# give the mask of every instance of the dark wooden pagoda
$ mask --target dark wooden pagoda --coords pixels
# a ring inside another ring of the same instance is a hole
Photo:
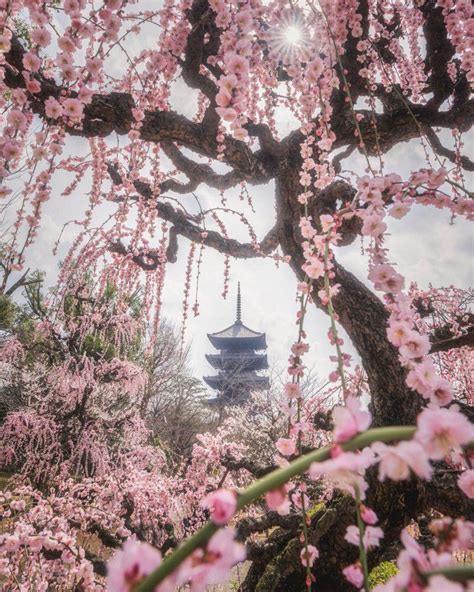
[[[265,351],[267,347],[265,333],[255,332],[242,323],[240,283],[239,282],[237,297],[237,311],[235,323],[219,332],[207,334],[210,342],[220,353],[208,354],[206,358],[210,365],[218,371],[216,375],[203,377],[204,381],[217,392],[217,398],[209,400],[209,404],[213,405],[226,404],[238,404],[244,402],[249,396],[252,391],[269,388],[269,381],[267,376],[262,376],[256,373],[269,367]]]

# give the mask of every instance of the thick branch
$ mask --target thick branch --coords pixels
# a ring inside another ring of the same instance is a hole
[[[260,478],[268,474],[273,471],[277,467],[273,466],[268,466],[264,467],[259,465],[253,461],[249,459],[244,458],[237,460],[229,456],[227,456],[220,460],[221,465],[230,470],[235,471],[245,469],[255,477]]]
[[[424,131],[429,141],[431,146],[436,153],[441,156],[448,158],[452,163],[456,164],[459,162],[464,169],[470,171],[474,171],[474,162],[464,155],[460,155],[458,156],[454,150],[451,150],[443,146],[437,134],[429,127],[425,127]]]
[[[444,462],[440,462],[435,464],[435,470],[431,480],[423,484],[422,503],[426,509],[434,509],[445,515],[453,517],[463,517],[468,520],[474,520],[474,506],[467,496],[461,491],[457,484],[457,479],[461,473]]]
[[[109,247],[110,252],[124,256],[130,256],[133,262],[144,270],[149,271],[155,270],[159,266],[160,262],[158,253],[154,251],[142,251],[138,253],[132,253],[120,242],[114,242]]]
[[[173,224],[173,233],[186,237],[192,241],[211,247],[224,254],[239,258],[248,258],[263,257],[275,250],[279,243],[277,227],[272,228],[259,243],[242,243],[231,238],[225,237],[218,232],[200,227],[193,223],[186,214],[173,208],[170,204],[158,200],[155,206],[161,218]],[[152,188],[146,183],[138,180],[133,182],[135,188],[139,194],[147,200],[153,197]],[[154,252],[149,252],[145,254],[139,254],[137,263],[143,268],[154,263],[157,256]],[[115,244],[111,246],[113,251],[124,255],[129,253],[123,245]],[[120,184],[122,179],[115,169],[112,178],[113,184]],[[174,244],[173,253],[176,257],[176,244]],[[147,259],[152,259],[151,264]],[[156,265],[149,268],[155,269]]]
[[[424,131],[428,127],[444,127],[450,129],[457,128],[461,131],[466,131],[470,129],[474,121],[474,100],[471,99],[447,111],[435,111],[423,105],[408,104],[409,109],[405,106],[389,113],[375,114],[367,110],[361,110],[356,113],[364,116],[363,120],[359,123],[366,151],[371,155],[377,155],[377,140],[381,150],[386,152],[397,144],[420,136],[420,129]],[[334,148],[349,145],[359,144],[359,140],[354,134],[355,129],[352,117],[339,117],[332,123],[336,138]],[[372,122],[375,117],[375,128]]]
[[[218,90],[216,84],[209,78],[200,72],[201,65],[206,65],[205,61],[208,56],[217,54],[219,46],[219,36],[218,31],[215,26],[215,14],[209,7],[208,0],[194,0],[193,4],[187,15],[192,28],[187,38],[185,53],[185,58],[182,64],[182,73],[184,81],[192,88],[198,89],[213,103]],[[204,41],[206,34],[210,35],[212,39],[211,47]]]
[[[172,111],[147,111],[140,130],[141,138],[146,141],[157,142],[169,141],[178,142],[200,154],[212,158],[218,157],[216,134],[214,126],[194,122]],[[132,96],[127,93],[112,92],[104,95],[93,95],[91,103],[85,106],[83,122],[80,126],[63,122],[64,129],[68,134],[86,137],[104,137],[112,133],[125,134],[131,130],[134,119],[132,111],[134,104]],[[225,150],[223,154],[224,161],[241,173],[243,177],[254,182],[262,182],[271,178],[275,171],[276,163],[261,151],[255,153],[243,142],[227,136],[224,142]],[[45,101],[51,96],[59,100],[62,95],[76,97],[77,93],[68,90],[38,72],[34,77],[41,85],[40,93],[26,92],[33,112],[45,119]],[[5,55],[6,61],[1,67],[5,70],[5,82],[9,88],[27,88],[22,72],[22,61],[26,52],[17,37],[13,36],[11,43],[11,50]]]
[[[245,518],[239,521],[236,526],[236,538],[241,541],[244,541],[250,534],[259,533],[277,526],[289,530],[296,530],[299,525],[301,520],[301,516],[297,514],[290,514],[283,516],[273,511],[271,511],[258,518]]]
[[[448,38],[445,22],[443,15],[443,9],[433,0],[428,0],[420,8],[426,19],[423,26],[423,30],[426,42],[426,49],[425,68],[429,75],[429,81],[430,89],[433,93],[433,97],[429,103],[432,108],[437,108],[450,96],[453,90],[454,86],[447,70],[447,65],[454,55],[454,49]]]
[[[470,327],[467,332],[459,336],[445,339],[441,339],[433,341],[431,346],[430,353],[440,352],[467,346],[467,347],[474,348],[474,327]]]
[[[217,174],[209,165],[198,163],[187,157],[172,143],[162,143],[162,148],[166,155],[172,162],[176,168],[188,176],[193,186],[186,191],[180,190],[177,192],[182,193],[194,191],[200,183],[204,183],[208,186],[220,190],[225,190],[235,186],[246,178],[243,174],[233,170],[225,174]],[[175,182],[175,186],[170,187],[172,190],[176,191],[175,187],[178,183],[173,180],[167,180],[162,185],[162,192],[167,192],[167,183]],[[263,183],[263,178],[258,180]],[[182,189],[187,185],[181,185]],[[253,183],[252,178],[249,182]]]

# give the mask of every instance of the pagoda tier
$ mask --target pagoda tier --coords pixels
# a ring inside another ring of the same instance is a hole
[[[246,373],[239,373],[238,377],[229,376],[223,373],[219,373],[218,375],[203,377],[204,381],[212,388],[219,391],[226,390],[239,390],[243,385],[247,386],[250,390],[259,390],[268,388],[269,384],[268,376],[259,376],[251,372]]]
[[[223,351],[218,354],[206,354],[206,359],[212,367],[221,370],[234,370],[240,368],[247,371],[252,370],[263,370],[268,368],[267,354],[254,353],[248,354],[247,352]]]
[[[213,389],[217,391],[217,398],[212,400],[209,404],[228,403],[240,403],[246,400],[252,391],[265,389],[269,388],[269,381],[267,376],[259,376],[257,372],[268,368],[267,354],[263,352],[267,347],[265,334],[254,331],[243,324],[241,320],[241,307],[240,284],[239,285],[237,299],[237,315],[235,323],[219,332],[207,334],[211,344],[221,352],[206,355],[206,359],[212,367],[218,370],[218,374],[203,377],[204,381]]]

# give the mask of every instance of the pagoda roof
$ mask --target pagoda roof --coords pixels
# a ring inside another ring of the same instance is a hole
[[[267,348],[265,333],[256,332],[247,327],[240,321],[236,321],[234,324],[220,331],[213,333],[209,333],[208,337],[213,346],[217,349],[225,349],[228,347],[232,348],[234,346],[258,350]]]

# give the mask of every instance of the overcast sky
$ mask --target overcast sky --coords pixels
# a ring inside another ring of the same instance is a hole
[[[197,377],[212,371],[205,360],[204,354],[213,350],[205,334],[223,329],[235,320],[237,281],[241,282],[244,323],[254,330],[266,332],[270,364],[284,367],[292,344],[296,336],[295,315],[297,308],[295,298],[296,283],[294,274],[286,264],[277,265],[270,259],[232,260],[231,265],[230,291],[227,300],[222,299],[224,263],[224,257],[211,249],[206,249],[201,273],[199,294],[200,314],[197,318],[190,317],[187,324],[186,339],[191,342],[191,364]],[[389,218],[388,241],[391,258],[408,282],[415,281],[425,289],[430,282],[436,287],[452,285],[467,287],[474,285],[472,264],[473,244],[472,226],[460,218],[451,225],[449,214],[431,207],[417,206],[401,221]],[[86,189],[89,180],[87,176],[72,196],[64,198],[57,195],[47,203],[38,240],[28,254],[28,266],[46,271],[48,284],[54,283],[58,268],[58,260],[52,256],[52,247],[64,223],[83,213],[86,201],[81,191]],[[163,298],[163,315],[179,328],[181,323],[185,268],[189,245],[188,240],[180,238],[179,243],[178,262],[168,267]],[[321,312],[311,306],[306,324],[311,350],[308,360],[323,376],[333,367],[328,358],[332,352],[327,342],[328,318]],[[260,239],[272,225],[274,214],[273,185],[250,188],[256,212],[251,220]],[[424,165],[415,141],[397,147],[390,159],[394,165],[386,170],[396,171],[406,178],[410,171]],[[367,272],[367,260],[361,255],[360,242],[356,240],[352,245],[338,249],[338,260],[364,282]],[[78,229],[71,224],[64,233],[60,249],[60,258],[65,255]],[[248,241],[245,230],[237,223],[228,222],[229,235]],[[198,192],[204,206],[218,199],[218,195],[202,186]],[[78,151],[87,150],[87,143],[74,137],[69,148]],[[241,204],[235,192],[229,192],[229,207],[238,208]],[[58,193],[62,184],[58,182],[54,189]],[[194,275],[191,304],[194,297],[195,281]]]

